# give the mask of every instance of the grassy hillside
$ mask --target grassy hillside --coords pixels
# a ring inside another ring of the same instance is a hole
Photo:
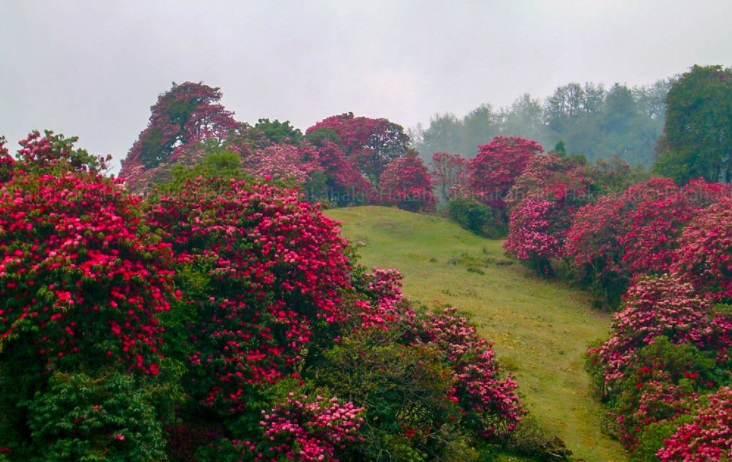
[[[558,435],[577,456],[589,461],[624,461],[626,457],[620,445],[601,433],[599,420],[604,411],[588,396],[588,379],[583,370],[583,355],[589,343],[608,334],[611,316],[591,311],[585,294],[560,284],[535,278],[503,255],[501,242],[482,239],[443,219],[380,207],[358,207],[326,211],[327,215],[342,222],[343,235],[358,245],[362,263],[368,267],[397,268],[405,277],[404,292],[409,298],[420,301],[431,307],[449,304],[471,314],[485,337],[492,342],[500,361],[517,379],[526,405],[542,427]]]

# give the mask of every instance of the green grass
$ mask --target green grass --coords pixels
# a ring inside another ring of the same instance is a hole
[[[325,211],[326,215],[342,222],[343,235],[356,245],[363,264],[368,267],[395,268],[404,275],[404,294],[431,307],[449,304],[472,315],[483,336],[493,343],[500,362],[517,380],[526,406],[547,432],[558,435],[577,457],[589,461],[624,461],[628,458],[620,445],[601,432],[601,420],[604,410],[589,396],[589,380],[583,369],[583,355],[589,343],[607,336],[611,321],[610,315],[591,310],[589,298],[584,293],[557,281],[547,281],[533,276],[520,265],[504,256],[501,242],[480,238],[441,218],[380,207],[357,207]]]

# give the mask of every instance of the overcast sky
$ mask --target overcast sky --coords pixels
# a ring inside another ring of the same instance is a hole
[[[338,0],[308,1],[0,0],[0,130],[15,151],[17,141],[33,129],[49,129],[80,138],[78,145],[96,154],[112,153],[116,166],[148,122],[150,105],[175,82],[198,81],[223,89],[223,103],[240,120],[255,124],[258,118],[289,120],[302,131],[325,117],[350,111],[357,115],[387,118],[408,128],[428,121],[436,113],[452,112],[460,117],[483,103],[504,108],[525,92],[542,99],[569,82],[642,85],[683,72],[695,64],[732,66],[732,0],[504,0],[466,1]]]

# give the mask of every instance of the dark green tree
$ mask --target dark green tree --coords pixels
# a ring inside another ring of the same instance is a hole
[[[663,137],[657,146],[659,156],[654,168],[657,173],[673,178],[677,183],[684,184],[694,178],[701,177],[710,182],[730,182],[732,177],[732,69],[719,66],[701,66],[695,65],[672,85],[666,100],[667,110]]]

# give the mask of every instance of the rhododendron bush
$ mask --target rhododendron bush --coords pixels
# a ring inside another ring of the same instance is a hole
[[[379,201],[384,205],[395,205],[402,209],[415,212],[424,211],[434,211],[436,202],[432,191],[433,187],[431,176],[419,157],[413,156],[406,156],[395,159],[387,165],[380,179]]]
[[[625,297],[625,309],[617,314],[613,327],[613,336],[599,347],[591,349],[588,356],[588,367],[611,410],[613,433],[632,451],[656,452],[660,447],[662,439],[651,437],[653,429],[664,428],[667,436],[676,428],[671,424],[682,416],[693,413],[697,407],[697,397],[726,382],[730,328],[728,315],[715,313],[709,301],[699,296],[692,285],[678,275],[667,274],[659,277],[637,279]]]
[[[371,185],[378,188],[379,179],[387,165],[396,158],[407,155],[409,139],[401,126],[383,118],[376,119],[364,117],[356,117],[351,113],[328,117],[306,130],[308,136],[313,136],[319,133],[331,138],[344,152],[347,159],[355,164],[363,176],[368,179]]]
[[[727,302],[732,301],[732,200],[726,198],[700,212],[683,231],[679,240],[678,259],[674,268],[692,281],[697,289],[703,293],[708,294],[713,300]]]
[[[244,181],[202,178],[182,185],[178,190],[155,199],[146,214],[149,224],[164,230],[173,248],[178,266],[177,280],[183,291],[176,318],[181,323],[171,327],[171,334],[181,335],[175,343],[187,346],[187,359],[192,367],[189,382],[193,395],[221,412],[236,412],[246,408],[248,388],[277,380],[293,372],[317,325],[342,320],[340,290],[349,287],[349,263],[344,253],[346,242],[338,236],[332,223],[314,207],[301,201],[297,192],[263,184],[250,184]]]
[[[486,145],[479,146],[477,155],[469,162],[469,182],[471,193],[488,205],[504,209],[504,199],[516,180],[523,172],[532,157],[543,152],[543,147],[536,142],[518,137],[506,137],[498,136]]]
[[[23,142],[11,179],[0,186],[0,362],[0,448],[9,445],[20,460],[28,460],[53,442],[53,435],[70,434],[49,429],[23,435],[23,430],[34,421],[69,419],[76,402],[69,396],[61,407],[47,391],[52,372],[97,374],[101,371],[117,371],[142,390],[145,376],[159,376],[161,369],[162,328],[157,315],[169,309],[169,300],[173,298],[171,249],[154,234],[150,234],[140,218],[139,199],[130,197],[117,181],[104,178],[93,173],[99,162],[82,151],[72,149],[73,140],[47,133],[45,138],[34,132]],[[107,411],[110,421],[132,418],[124,408]],[[88,446],[86,454],[95,452],[112,441],[99,441]],[[58,460],[68,460],[69,453],[59,446]],[[146,425],[154,425],[158,416],[145,414]],[[150,396],[141,399],[147,407],[153,405]],[[96,381],[103,388],[110,379],[103,378]],[[161,390],[166,386],[162,378],[157,385]],[[46,400],[49,409],[42,407],[39,400]]]
[[[728,387],[724,387],[708,397],[708,403],[698,411],[691,422],[683,425],[665,442],[665,446],[655,454],[662,461],[714,462],[732,459],[732,390]]]
[[[574,214],[580,206],[588,202],[593,183],[581,159],[564,157],[554,153],[546,155],[538,155],[531,158],[523,173],[518,177],[505,199],[510,214],[509,233],[504,246],[507,252],[520,260],[528,261],[538,271],[546,274],[552,271],[550,261],[563,256],[564,242]]]
[[[655,178],[646,183],[633,186],[621,194],[601,197],[596,203],[582,207],[577,213],[568,234],[565,248],[568,259],[578,279],[590,284],[606,294],[606,298],[612,303],[624,292],[633,276],[645,274],[661,274],[671,270],[679,258],[679,236],[684,228],[700,211],[729,194],[729,185],[709,184],[701,180],[693,181],[680,189],[671,180]]]

